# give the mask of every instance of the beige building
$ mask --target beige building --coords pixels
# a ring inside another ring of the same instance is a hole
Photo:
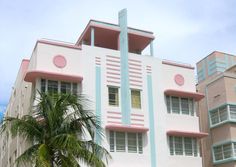
[[[197,63],[197,69],[198,81],[197,88],[198,92],[204,94],[205,98],[200,101],[198,106],[199,110],[200,124],[201,131],[209,133],[209,136],[203,139],[201,144],[203,161],[203,167],[210,167],[214,166],[219,167],[236,167],[236,100],[236,56],[220,52],[215,51]]]

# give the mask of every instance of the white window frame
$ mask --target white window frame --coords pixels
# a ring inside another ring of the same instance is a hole
[[[108,105],[108,106],[113,107],[119,107],[120,105],[120,87],[109,85],[107,87],[107,95],[108,99],[107,97]],[[117,101],[118,99],[117,105],[114,105],[110,104],[109,99],[110,101],[109,96],[109,88],[116,88],[118,91],[118,97]]]
[[[181,97],[166,95],[165,98],[166,101],[166,105],[167,113],[172,114],[178,114],[192,116],[196,116],[195,102],[193,98]],[[178,98],[179,108],[179,113],[173,112],[172,103],[172,98]],[[188,107],[189,111],[188,111],[189,113],[187,114],[183,113],[182,108],[182,100],[181,100],[182,98],[187,99],[188,99]],[[169,108],[171,109],[168,112],[168,107],[167,98],[169,98],[170,104]],[[190,104],[190,103],[192,102],[192,108]]]

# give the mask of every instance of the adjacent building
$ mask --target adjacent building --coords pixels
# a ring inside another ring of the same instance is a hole
[[[197,63],[197,69],[198,81],[197,88],[198,92],[204,94],[205,98],[200,101],[198,107],[199,108],[200,126],[201,131],[209,133],[209,136],[203,139],[201,144],[203,161],[203,166],[206,167],[236,167],[236,124],[235,126],[236,119],[236,56],[220,52],[215,51]]]
[[[205,96],[196,92],[195,85],[194,68],[190,65],[160,59],[154,56],[155,54],[153,47],[154,36],[152,32],[127,27],[127,19],[126,10],[122,10],[119,14],[119,24],[113,24],[94,20],[90,20],[77,42],[74,44],[43,39],[37,41],[33,50],[30,60],[23,60],[12,93],[7,109],[6,115],[16,116],[20,117],[28,112],[35,96],[37,96],[37,91],[68,93],[85,93],[94,103],[94,111],[96,115],[100,116],[103,127],[105,131],[105,141],[98,138],[96,140],[109,150],[112,156],[112,160],[108,163],[110,167],[172,167],[181,166],[202,167],[202,160],[199,149],[201,138],[207,136],[207,133],[200,132],[199,125],[199,118],[196,111],[196,103]],[[15,158],[21,154],[25,149],[24,140],[18,138],[12,139],[11,136],[3,135],[0,139],[0,166],[12,166]],[[142,54],[144,49],[149,47],[150,53],[146,55]]]

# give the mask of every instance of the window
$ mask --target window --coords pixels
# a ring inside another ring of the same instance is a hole
[[[119,106],[119,93],[118,88],[114,87],[108,87],[108,91],[109,105],[114,106]]]
[[[232,119],[236,120],[236,106],[235,105],[231,105],[229,106],[230,110],[230,115],[231,119]]]
[[[75,95],[77,95],[78,89],[77,83],[73,83],[61,81],[55,81],[51,80],[41,79],[41,92],[49,92],[51,94],[56,93],[60,93],[71,94],[71,93]]]
[[[194,116],[194,103],[193,99],[189,98],[183,98],[171,96],[166,96],[166,98],[167,112],[170,113],[181,114]]]
[[[214,110],[210,111],[211,125],[213,125],[217,124],[221,122],[223,122],[227,120],[228,120],[228,118],[227,105],[226,105],[224,106],[223,106]]]
[[[236,155],[233,155],[233,151],[235,151],[236,149],[236,143],[234,142],[230,142],[222,145],[214,146],[213,147],[214,160],[216,161],[223,160],[230,158],[231,158]]]
[[[143,152],[143,145],[142,134],[140,133],[134,133],[118,132],[110,131],[110,152],[120,152],[137,153],[142,154]]]
[[[169,136],[169,143],[170,155],[178,155],[189,156],[193,156],[197,157],[198,155],[198,147],[196,138],[186,137]]]
[[[136,108],[140,109],[141,107],[141,101],[140,90],[133,90],[135,89],[131,90],[131,98],[132,108]]]

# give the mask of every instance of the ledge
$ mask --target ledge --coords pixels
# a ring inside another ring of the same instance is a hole
[[[167,135],[179,136],[186,137],[191,137],[202,138],[208,136],[208,133],[198,132],[183,131],[173,130],[169,130],[168,132],[167,130]]]
[[[107,125],[105,128],[109,130],[119,131],[126,132],[139,132],[143,133],[149,131],[149,129],[145,127],[134,126],[120,125]]]
[[[28,71],[25,76],[24,81],[29,82],[35,82],[36,78],[42,78],[56,80],[65,81],[76,82],[80,82],[84,79],[83,78],[82,76],[70,75],[59,73],[45,71],[31,70],[33,71]]]
[[[202,100],[200,99],[204,98],[204,95],[200,93],[194,92],[190,92],[178,90],[172,89],[168,89],[163,92],[167,95],[173,96],[184,97],[190,97],[197,101]]]

